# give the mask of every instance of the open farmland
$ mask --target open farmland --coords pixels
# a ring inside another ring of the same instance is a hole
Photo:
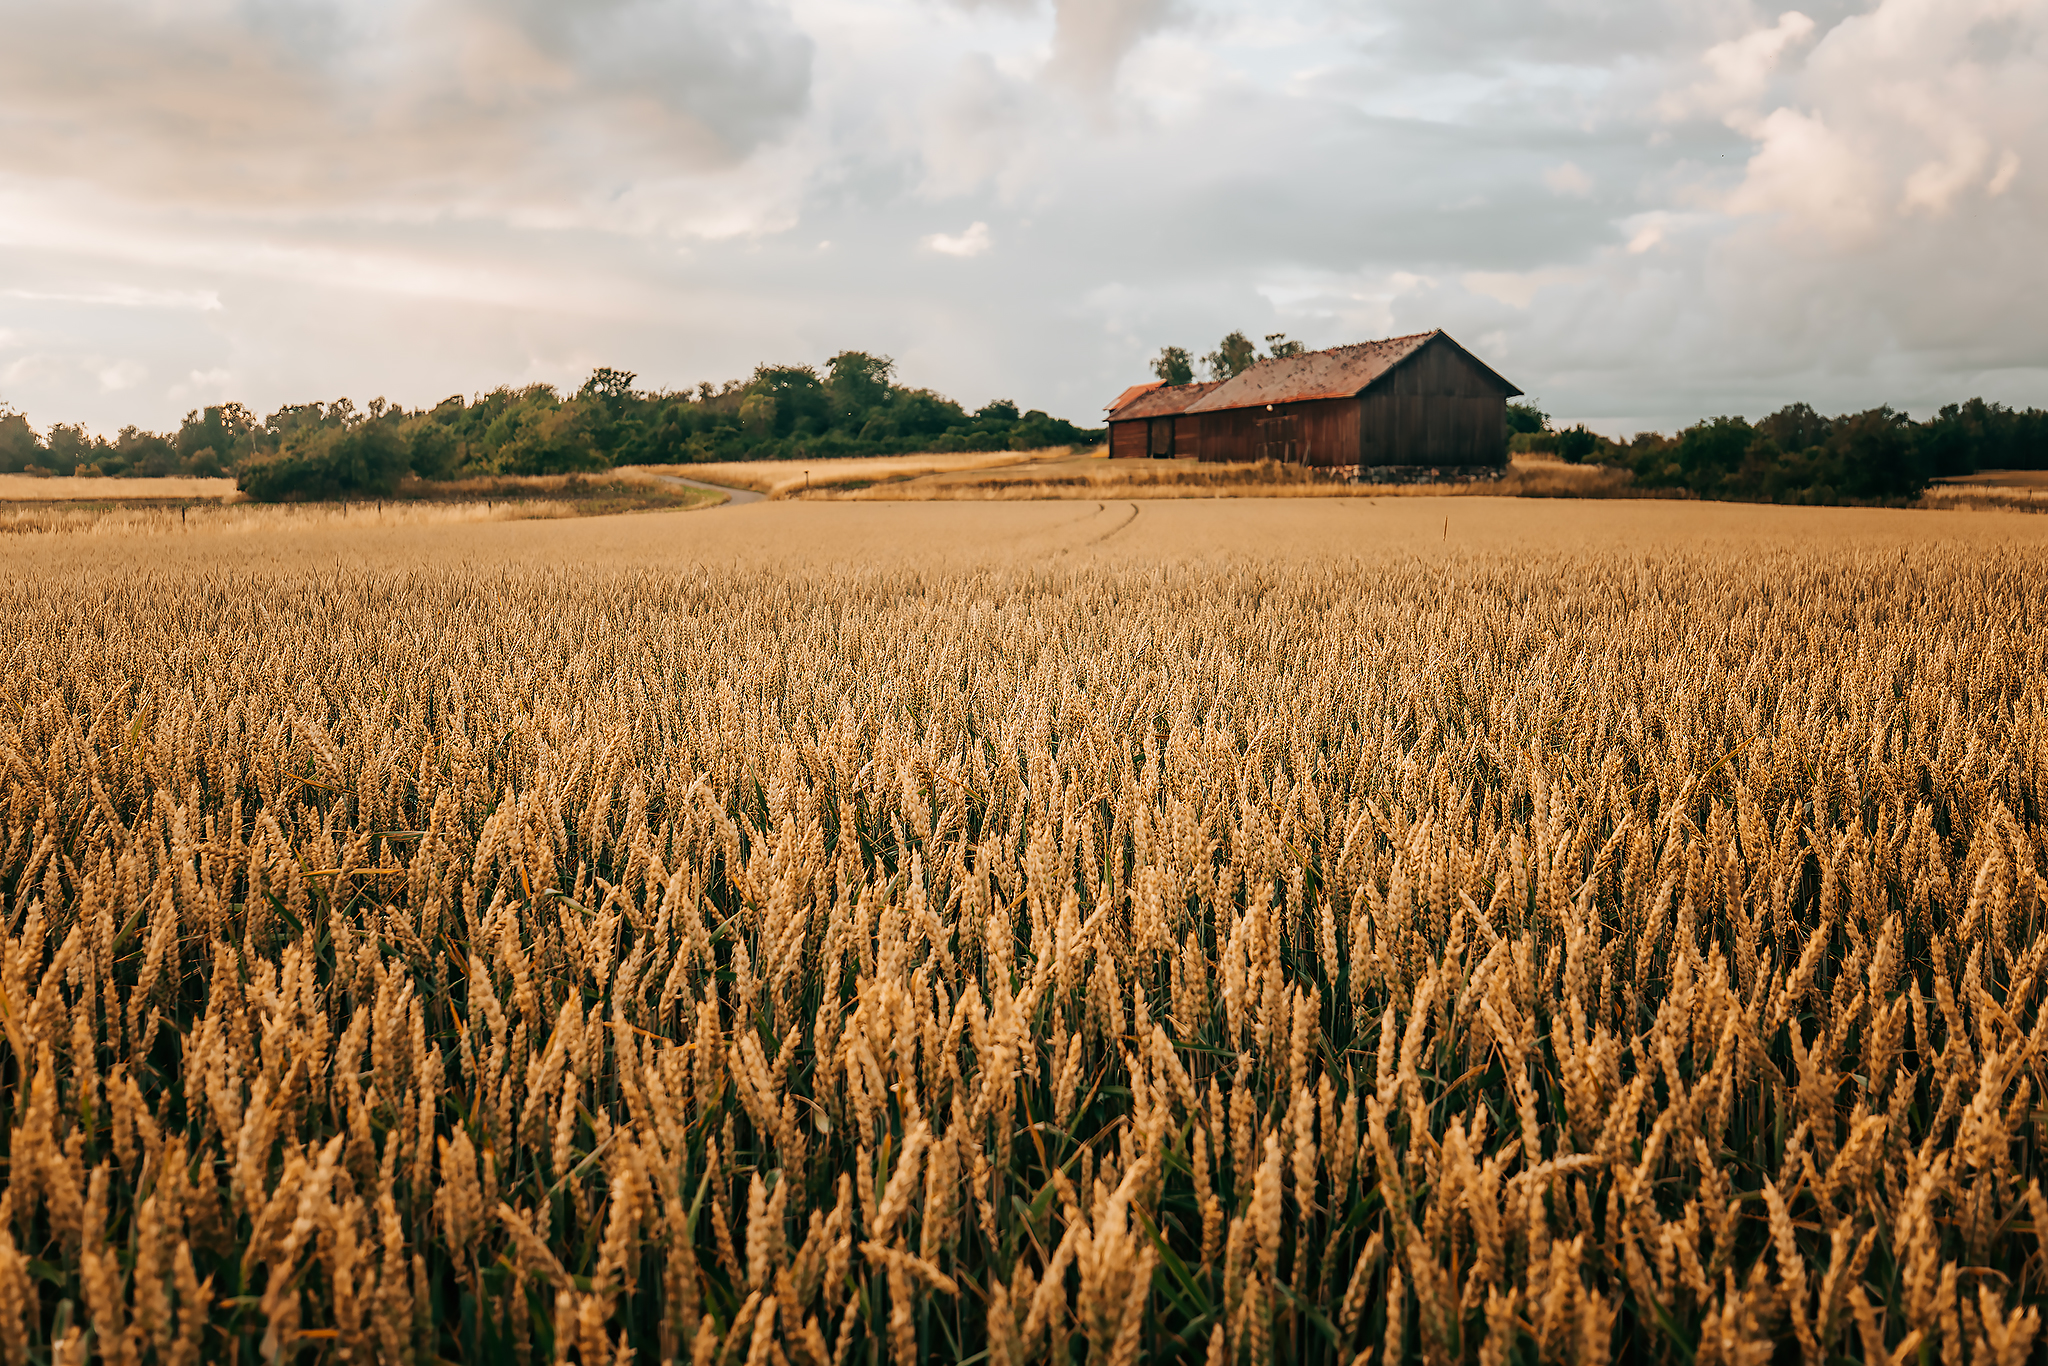
[[[2,545],[0,1075],[0,1361],[24,1361],[1333,1362],[2029,1360],[2044,1294],[2048,616],[2038,588],[2047,521],[2024,515],[1412,498],[1124,503],[764,504],[680,515],[452,526],[290,524],[268,532],[19,537]]]
[[[1575,498],[1636,496],[1625,473],[1595,466],[1576,466],[1545,457],[1518,456],[1500,481],[1454,485],[1363,485],[1320,477],[1325,471],[1273,462],[1250,464],[1207,463],[1192,459],[1109,460],[1106,446],[1087,451],[978,452],[830,460],[784,460],[658,467],[662,472],[758,492],[774,499],[869,501],[972,501],[1203,498],[1403,497],[1444,495]]]

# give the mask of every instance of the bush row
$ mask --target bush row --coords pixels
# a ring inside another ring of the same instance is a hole
[[[429,409],[410,411],[378,399],[361,411],[350,400],[288,405],[261,419],[240,403],[194,410],[175,433],[155,434],[127,426],[112,441],[60,423],[39,437],[23,415],[0,408],[0,471],[90,475],[235,477],[250,497],[270,501],[389,494],[409,475],[434,480],[501,474],[557,474],[599,471],[623,465],[969,450],[1031,449],[1096,441],[1101,434],[1002,399],[971,412],[941,394],[896,384],[893,360],[849,350],[833,357],[822,370],[803,365],[759,366],[749,380],[679,391],[636,390],[632,373],[604,366],[571,395],[544,384],[500,388],[471,400],[454,395]]]
[[[1672,436],[1651,432],[1617,443],[1580,425],[1553,431],[1545,414],[1533,404],[1510,404],[1511,449],[1550,454],[1573,463],[1597,463],[1631,469],[1638,484],[1722,499],[1800,503],[1897,503],[1918,498],[1931,480],[1990,469],[2048,469],[2048,411],[2014,409],[1975,398],[1966,403],[1946,406],[1922,423],[1888,406],[1829,418],[1803,402],[1789,405],[1753,423],[1737,415],[1702,420]]]

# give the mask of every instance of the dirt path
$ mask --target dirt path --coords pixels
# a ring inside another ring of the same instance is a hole
[[[653,478],[666,482],[699,490],[727,494],[726,506],[737,506],[762,501],[764,495],[755,491],[704,482],[672,475],[652,474]]]

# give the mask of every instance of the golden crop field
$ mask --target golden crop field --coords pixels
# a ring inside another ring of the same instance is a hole
[[[2039,585],[2048,520],[1984,514],[1411,499],[950,505],[793,503],[573,521],[14,540],[0,584],[0,1025],[0,1362],[874,1363],[2021,1362],[2034,1359],[2044,1293],[2048,613]]]

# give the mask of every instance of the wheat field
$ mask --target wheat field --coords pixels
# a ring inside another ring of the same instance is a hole
[[[1079,504],[775,505],[622,519],[13,543],[0,587],[0,1025],[0,1362],[1004,1363],[2019,1362],[2036,1359],[2042,1298],[2048,646],[2039,521],[2022,516],[1456,500]]]

